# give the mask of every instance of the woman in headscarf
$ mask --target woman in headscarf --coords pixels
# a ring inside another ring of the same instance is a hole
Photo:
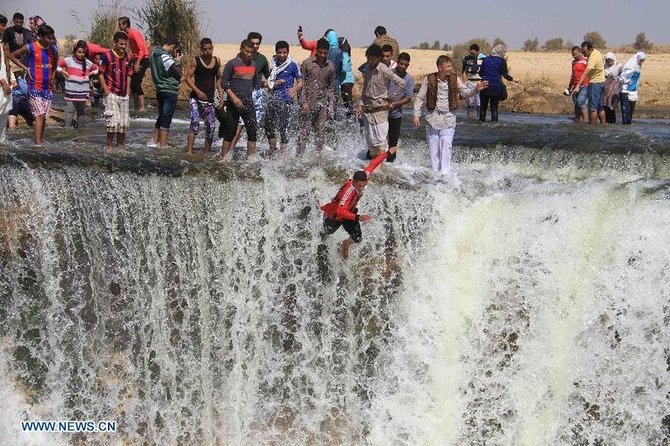
[[[482,63],[480,70],[480,75],[483,81],[488,81],[488,87],[480,92],[480,113],[479,118],[481,122],[485,122],[489,101],[491,106],[491,122],[498,122],[498,106],[503,93],[503,86],[501,78],[503,77],[509,81],[514,81],[508,72],[507,63],[504,58],[506,51],[506,46],[501,44],[494,47],[490,53],[490,57],[485,58]]]
[[[620,85],[618,79],[622,69],[622,65],[618,63],[616,57],[613,53],[609,52],[605,54],[605,72],[606,80],[601,101],[605,112],[606,119],[606,123],[611,124],[616,123],[616,109],[618,108],[619,98],[619,93]]]
[[[646,58],[645,52],[638,52],[626,62],[622,69],[619,79],[621,86],[621,92],[620,97],[622,117],[622,124],[632,124],[632,117],[638,97],[638,88],[642,65]]]
[[[354,114],[353,99],[353,86],[355,82],[355,78],[353,72],[351,57],[351,49],[350,45],[345,37],[339,37],[339,45],[342,52],[342,70],[339,74],[339,80],[340,78],[342,100],[347,110],[347,118],[350,118]]]

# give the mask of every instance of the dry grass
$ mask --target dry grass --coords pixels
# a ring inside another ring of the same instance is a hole
[[[547,103],[550,109],[543,112],[555,112],[555,104],[565,100],[561,95],[569,80],[571,68],[571,56],[568,50],[561,52],[526,52],[514,51],[508,53],[508,65],[512,76],[521,82],[521,86],[511,85],[510,91],[511,95],[524,93],[530,96],[539,94],[549,96]],[[655,52],[663,47],[657,46],[645,62],[642,74],[642,85],[640,93],[640,105],[652,107],[670,108],[670,78],[666,77],[670,69],[670,51],[662,53]],[[423,76],[435,70],[435,61],[439,55],[452,53],[434,50],[405,49],[411,56],[409,71],[417,82]],[[221,58],[224,63],[237,55],[239,44],[216,44],[214,53]],[[365,60],[363,48],[353,48],[352,59],[355,74],[358,74],[357,69]],[[309,52],[297,46],[292,46],[290,52],[293,59],[299,63],[309,56]],[[262,45],[260,51],[269,58],[274,53],[274,46]],[[620,62],[625,63],[634,53],[615,53]],[[535,104],[531,109],[535,112],[541,112],[542,105]],[[508,107],[513,107],[511,100]]]

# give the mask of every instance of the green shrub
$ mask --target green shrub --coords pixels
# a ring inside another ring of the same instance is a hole
[[[562,50],[564,43],[562,38],[558,37],[550,39],[549,39],[545,42],[544,49],[548,51],[553,51]]]
[[[637,34],[636,38],[632,45],[637,51],[649,51],[652,49],[653,45],[651,42],[646,39],[646,36],[644,32]]]
[[[607,47],[605,39],[601,35],[601,34],[595,31],[590,31],[592,32],[587,32],[584,36],[583,40],[591,42],[594,48],[604,49]]]
[[[167,37],[175,37],[180,43],[185,55],[196,55],[198,51],[200,38],[200,24],[198,18],[198,6],[196,1],[192,0],[146,0],[144,5],[135,9],[137,16],[148,25],[147,36],[152,46],[161,46]]]
[[[529,39],[525,41],[523,47],[523,51],[534,52],[538,50],[539,48],[539,40],[536,36],[534,39]]]
[[[104,3],[99,0],[97,4],[97,8],[92,16],[89,30],[87,36],[87,41],[109,48],[113,48],[113,35],[118,29],[118,18],[124,16],[122,2],[119,0],[114,0],[108,3]],[[80,19],[77,13],[74,10],[69,13],[84,31],[86,28]]]
[[[494,47],[498,45],[505,45],[506,47],[506,44],[502,38],[498,37],[496,37],[491,45],[491,47]]]

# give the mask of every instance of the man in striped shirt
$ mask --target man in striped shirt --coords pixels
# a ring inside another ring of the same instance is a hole
[[[36,42],[30,42],[11,54],[10,59],[25,72],[29,83],[29,102],[32,113],[35,119],[34,124],[34,141],[36,146],[42,146],[45,128],[46,117],[50,109],[53,96],[53,78],[57,68],[58,57],[53,28],[47,25],[39,27],[37,32],[38,38]],[[28,55],[28,66],[24,65],[19,59],[26,54]]]
[[[241,117],[244,122],[247,134],[247,158],[253,156],[256,150],[257,130],[257,123],[252,94],[256,77],[256,67],[253,61],[254,53],[253,44],[248,40],[244,40],[241,44],[239,56],[225,64],[222,76],[222,87],[228,98],[225,125],[224,139],[220,155],[221,159],[228,154],[237,130],[238,121]]]
[[[104,115],[107,133],[106,150],[112,150],[115,136],[117,143],[117,147],[125,147],[125,133],[129,125],[129,113],[128,100],[130,89],[130,77],[133,73],[133,60],[131,55],[126,52],[128,37],[126,33],[119,31],[114,34],[114,48],[101,55],[101,63],[99,69],[99,78],[104,97],[105,108]]]

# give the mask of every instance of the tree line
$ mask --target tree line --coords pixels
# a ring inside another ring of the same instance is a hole
[[[426,41],[422,42],[418,46],[413,46],[412,49],[449,51],[454,51],[454,57],[458,59],[456,53],[459,52],[458,56],[467,54],[467,50],[472,43],[478,44],[482,52],[486,52],[496,45],[505,43],[500,37],[496,37],[490,44],[485,38],[477,38],[471,39],[467,42],[458,44],[452,46],[447,43],[442,44],[439,40],[435,40],[432,44]],[[546,40],[543,45],[537,37],[531,39],[527,39],[522,46],[522,50],[530,52],[541,51],[558,51],[572,48],[576,44],[569,40],[565,40],[560,37],[554,37]],[[645,32],[639,32],[630,46],[636,50],[650,52],[654,46],[646,37]],[[586,32],[583,38],[584,41],[589,41],[597,48],[607,48],[607,43],[600,33],[596,31]],[[464,46],[466,49],[465,53],[462,51]]]

